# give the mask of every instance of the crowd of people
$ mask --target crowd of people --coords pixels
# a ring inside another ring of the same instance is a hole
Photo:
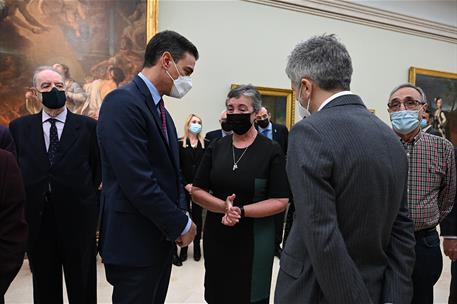
[[[43,111],[16,119],[0,132],[0,301],[20,268],[26,251],[32,273],[34,303],[63,303],[62,279],[65,279],[69,303],[97,303],[96,254],[101,255],[107,281],[113,286],[112,303],[165,303],[172,265],[181,266],[187,258],[187,248],[192,242],[194,261],[205,260],[204,296],[207,304],[269,303],[274,255],[280,257],[280,267],[275,290],[274,303],[418,303],[433,304],[433,287],[441,275],[443,263],[437,226],[441,225],[444,254],[453,261],[449,303],[457,303],[457,213],[453,207],[456,195],[455,147],[444,136],[442,129],[433,127],[432,116],[443,126],[445,118],[439,107],[431,116],[423,89],[411,84],[401,84],[393,89],[386,101],[392,128],[368,111],[360,97],[351,92],[352,62],[346,47],[332,35],[316,36],[297,44],[288,58],[286,72],[304,117],[288,132],[286,127],[272,122],[271,112],[262,105],[261,96],[253,85],[241,85],[228,92],[219,121],[222,128],[203,134],[203,120],[198,114],[190,114],[184,123],[183,137],[178,139],[176,127],[161,97],[183,98],[192,87],[191,76],[199,56],[196,45],[174,31],[162,31],[153,36],[146,47],[143,70],[128,83],[107,93],[96,119],[73,113],[68,101],[80,108],[81,100],[62,64],[39,67],[34,74],[32,94],[42,103]],[[97,226],[99,230],[98,248],[96,240]]]

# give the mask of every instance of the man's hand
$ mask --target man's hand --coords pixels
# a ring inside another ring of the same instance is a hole
[[[177,245],[181,247],[185,247],[189,245],[194,239],[196,235],[197,231],[196,225],[192,222],[192,224],[189,230],[186,234],[179,236],[177,240],[175,241]]]
[[[449,257],[452,261],[456,261],[457,259],[457,239],[450,239],[444,238],[443,243],[443,248],[445,255]]]

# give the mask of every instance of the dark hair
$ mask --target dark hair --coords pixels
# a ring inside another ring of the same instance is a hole
[[[183,58],[187,52],[194,56],[197,61],[199,56],[199,55],[196,47],[187,39],[183,36],[173,31],[166,30],[158,33],[151,38],[147,45],[145,53],[144,67],[151,67],[155,65],[162,54],[167,51],[171,53],[171,55],[176,62]]]
[[[118,85],[125,79],[125,75],[122,69],[114,66],[109,68],[109,72],[112,72],[112,77],[117,86]]]

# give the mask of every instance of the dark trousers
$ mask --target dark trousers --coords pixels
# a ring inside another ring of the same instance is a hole
[[[438,280],[442,272],[443,262],[440,247],[440,240],[437,232],[434,228],[433,230],[415,232],[416,244],[415,248],[416,260],[412,278],[413,282],[414,290],[412,304],[433,304],[433,287]]]
[[[160,268],[154,267],[139,267],[105,264],[106,279],[113,287],[112,304],[164,304],[168,288],[171,271],[171,255],[170,258],[166,263],[162,263]]]
[[[280,213],[275,215],[275,248],[278,249],[279,249],[283,239],[284,223],[285,215],[286,211],[284,211]]]
[[[295,213],[295,209],[293,201],[290,201],[290,203],[287,211],[286,220],[284,231],[284,239],[283,246],[284,248],[289,234],[290,233],[293,222],[294,215]]]
[[[93,241],[83,246],[71,246],[63,241],[64,236],[59,234],[57,230],[56,220],[53,205],[46,201],[42,216],[42,221],[38,238],[29,249],[28,254],[30,265],[33,272],[33,295],[35,304],[63,304],[62,274],[64,274],[68,298],[70,304],[87,304],[96,303],[97,299],[96,294],[96,253],[95,232]]]
[[[451,265],[451,273],[450,292],[448,304],[457,304],[457,262],[452,262]]]
[[[194,222],[197,228],[197,232],[193,242],[194,246],[199,246],[201,238],[203,225],[202,221],[202,217],[203,211],[202,207],[197,204],[193,202],[191,202],[191,209],[190,213],[192,221]],[[188,247],[186,246],[187,247],[182,247],[180,251],[180,255],[187,254]],[[177,246],[175,250],[175,251],[177,255]],[[195,253],[195,248],[194,251]]]

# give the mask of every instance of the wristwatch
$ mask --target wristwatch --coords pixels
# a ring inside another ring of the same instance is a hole
[[[244,206],[240,206],[239,208],[240,210],[240,214],[241,218],[244,218],[245,217],[245,213]]]

